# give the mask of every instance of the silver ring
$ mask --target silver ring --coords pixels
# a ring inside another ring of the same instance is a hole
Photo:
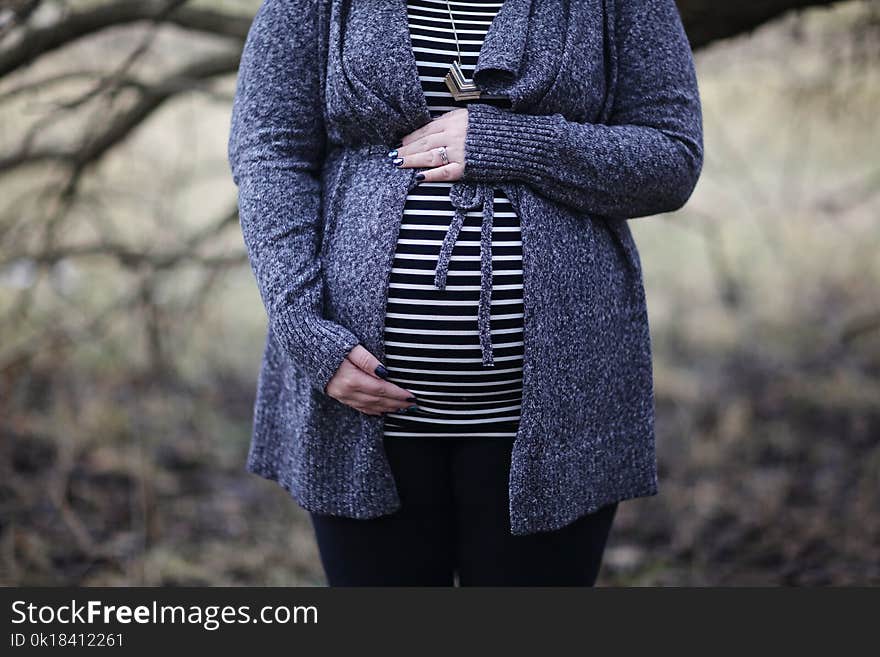
[[[444,165],[448,165],[450,163],[445,146],[439,146],[438,149],[439,155]]]

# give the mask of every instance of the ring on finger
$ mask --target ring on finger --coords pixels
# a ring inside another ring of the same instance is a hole
[[[443,165],[447,165],[451,162],[448,157],[447,151],[445,146],[441,146],[437,149]]]

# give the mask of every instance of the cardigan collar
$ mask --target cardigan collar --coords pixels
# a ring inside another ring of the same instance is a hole
[[[375,143],[389,145],[432,119],[422,89],[409,31],[406,0],[320,0],[330,7],[329,42],[332,47],[327,51],[326,68],[327,117],[331,118],[336,137],[353,145]],[[542,114],[557,106],[557,100],[549,94],[567,67],[585,65],[571,55],[581,31],[573,21],[574,0],[504,0],[489,27],[478,56],[473,75],[474,84],[488,92],[509,96],[511,111]],[[604,104],[593,119],[604,124],[609,116],[616,85],[616,61],[614,26],[615,0],[587,0],[594,11],[585,20],[601,22],[604,36],[606,78]]]
[[[328,67],[333,69],[330,79],[334,85],[328,91],[328,102],[344,106],[345,110],[337,113],[338,118],[351,117],[351,133],[362,133],[367,142],[394,143],[431,119],[422,88],[409,30],[406,0],[340,0],[333,3],[335,14],[331,22],[331,42],[335,44],[335,51],[329,53]],[[561,62],[561,48],[554,48],[536,70],[524,71],[531,16],[534,11],[551,12],[535,0],[505,0],[489,27],[478,56],[473,75],[475,84],[488,92],[508,95],[513,110],[526,110],[537,101],[553,80]]]
[[[528,18],[531,10],[532,0],[504,0],[489,27],[477,59],[473,75],[473,79],[476,85],[487,92],[510,94],[520,70],[525,49],[527,34]]]

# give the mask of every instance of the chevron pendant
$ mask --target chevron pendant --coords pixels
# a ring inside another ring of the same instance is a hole
[[[499,99],[504,99],[508,96],[496,94],[490,94],[478,88],[473,81],[467,78],[461,69],[459,61],[455,60],[451,65],[449,71],[445,77],[445,84],[456,101]]]

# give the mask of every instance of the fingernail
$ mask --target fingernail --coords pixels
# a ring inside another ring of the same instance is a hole
[[[397,157],[397,149],[396,149],[389,151],[387,154],[388,157],[392,158]]]
[[[395,157],[392,161],[392,162],[395,166],[399,166],[403,163],[404,159],[404,158],[399,157]]]
[[[406,401],[416,402],[417,400],[418,399],[414,396],[411,396],[406,398]]]
[[[420,172],[421,173],[416,174],[415,179],[419,181],[424,180],[425,178],[425,174]]]
[[[381,364],[379,364],[375,369],[375,371],[376,375],[382,378],[387,378],[388,374],[388,372],[386,368]]]
[[[409,413],[417,411],[419,408],[418,406],[414,404],[402,410],[403,413]]]

